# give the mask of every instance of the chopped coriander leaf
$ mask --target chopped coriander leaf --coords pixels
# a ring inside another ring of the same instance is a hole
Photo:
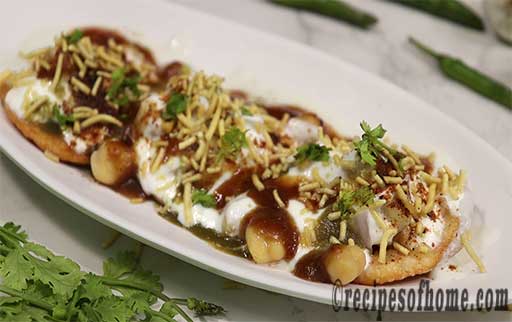
[[[210,194],[208,194],[206,190],[202,189],[198,190],[195,190],[192,195],[192,200],[193,204],[199,204],[207,208],[212,208],[216,207],[216,200],[214,196]]]
[[[134,96],[137,97],[141,94],[138,88],[138,84],[141,78],[140,75],[136,74],[132,76],[126,76],[124,68],[117,68],[112,74],[111,81],[111,85],[107,93],[107,98],[111,100],[119,106],[123,106],[129,103],[130,99],[125,92],[124,89],[129,89]]]
[[[336,210],[341,212],[342,216],[346,217],[346,216],[350,214],[353,207],[359,207],[367,205],[373,202],[375,196],[372,190],[368,187],[363,187],[354,191],[350,190],[346,191],[343,191],[335,206]]]
[[[247,116],[251,116],[253,115],[246,106],[242,106],[241,109],[241,111],[242,115]]]
[[[345,191],[343,192],[342,192],[338,201],[336,205],[336,209],[341,212],[342,216],[349,212],[352,206],[353,202],[353,191]]]
[[[396,151],[385,144],[380,140],[385,136],[386,130],[380,124],[372,130],[371,126],[365,121],[362,121],[360,125],[364,132],[362,136],[361,140],[354,143],[356,150],[359,154],[363,162],[367,163],[371,166],[375,166],[377,157],[380,155],[383,149],[388,150],[392,155],[396,155],[398,153]]]
[[[162,118],[165,120],[173,120],[177,118],[177,115],[186,111],[187,103],[187,98],[185,95],[178,93],[174,93],[170,98],[166,105],[166,108],[162,114]]]
[[[129,88],[131,91],[135,96],[139,96],[140,94],[140,92],[138,88],[138,83],[140,82],[141,78],[142,77],[138,74],[134,74],[136,75],[129,77],[125,77],[124,81],[122,85],[125,87]]]
[[[118,68],[112,72],[111,79],[111,85],[107,93],[108,98],[112,99],[116,96],[120,89],[124,80],[125,76],[125,70],[122,68]]]
[[[58,124],[61,128],[65,128],[68,124],[74,122],[74,117],[71,115],[67,115],[62,113],[57,105],[54,105],[52,111],[52,120]]]
[[[116,105],[120,106],[124,106],[128,104],[129,104],[130,100],[128,96],[121,94],[123,95],[119,95],[119,97],[113,101]]]
[[[324,146],[319,146],[321,145],[310,143],[312,144],[306,144],[298,148],[295,157],[296,161],[300,163],[307,160],[314,161],[329,161],[329,152],[331,149]]]
[[[362,187],[358,189],[354,192],[354,194],[353,199],[357,205],[367,205],[372,203],[375,197],[375,195],[370,187]]]
[[[22,241],[26,241],[28,237],[27,233],[21,229],[21,225],[17,225],[12,222],[8,222],[0,229],[6,231],[4,232],[18,240]]]
[[[235,157],[238,152],[244,147],[248,145],[245,135],[246,134],[236,127],[232,127],[227,130],[221,139],[221,146],[220,150],[219,157],[220,158],[226,157],[231,158]]]
[[[83,36],[83,32],[79,29],[75,29],[72,33],[65,37],[66,40],[68,44],[74,44],[78,42]]]

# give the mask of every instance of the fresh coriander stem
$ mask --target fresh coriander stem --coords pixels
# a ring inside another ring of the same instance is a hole
[[[177,305],[178,304],[171,300],[169,301],[168,301],[173,307],[185,320],[189,322],[193,322],[193,320]]]
[[[74,311],[73,309],[75,308],[77,301],[78,303],[79,292],[80,291],[76,290],[73,295],[72,299],[71,300],[68,304],[67,312],[66,321],[71,321]]]
[[[135,282],[116,279],[115,278],[105,277],[101,276],[100,278],[104,284],[112,286],[121,286],[128,287],[148,292],[156,296],[162,300],[166,302],[170,302],[173,307],[185,320],[189,322],[193,322],[193,320],[170,298],[159,290],[149,289],[145,287],[145,286]]]
[[[13,296],[19,297],[30,304],[45,310],[51,313],[53,309],[52,305],[44,301],[40,300],[16,290],[3,285],[0,285],[0,292]]]
[[[14,234],[8,230],[1,226],[0,227],[0,231],[4,232],[6,234],[14,239],[18,240],[19,241],[24,243],[27,242],[26,239],[22,238],[19,236],[15,234]]]
[[[155,310],[151,309],[149,311],[153,317],[154,316],[155,316],[160,318],[166,321],[170,322],[174,322],[175,320],[167,315]]]
[[[6,234],[4,229],[0,229],[0,239],[4,241],[5,244],[7,244],[7,246],[13,248],[18,248],[19,246],[19,242],[18,244],[17,240],[13,240],[8,234]]]
[[[188,303],[187,299],[179,298],[171,298],[170,300],[180,305],[188,305]]]
[[[98,276],[104,284],[112,286],[121,286],[128,287],[148,292],[158,297],[164,301],[166,301],[170,300],[170,298],[158,290],[146,288],[144,285],[136,282],[119,279],[108,277],[102,276]]]
[[[8,253],[12,251],[9,247],[2,245],[0,245],[0,252],[4,252]]]
[[[412,37],[409,37],[409,42],[413,44],[416,47],[425,53],[439,60],[442,58],[442,55],[436,52],[430,48],[420,42]]]

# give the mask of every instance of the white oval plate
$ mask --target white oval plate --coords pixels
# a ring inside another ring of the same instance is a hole
[[[508,207],[512,200],[512,165],[481,139],[458,123],[399,88],[353,66],[301,45],[165,2],[136,0],[132,1],[39,1],[18,0],[9,2],[9,11],[17,14],[5,15],[0,21],[0,29],[8,32],[0,46],[0,68],[12,68],[18,51],[48,44],[56,33],[79,25],[98,25],[116,28],[149,45],[161,62],[180,59],[210,73],[218,73],[226,77],[228,87],[239,88],[271,100],[299,104],[313,110],[344,134],[359,135],[359,121],[364,119],[373,124],[382,123],[395,141],[407,144],[422,152],[436,151],[440,159],[454,168],[468,169],[475,205],[474,222],[478,224],[474,242],[488,269],[488,273],[476,273],[473,264],[462,253],[457,259],[461,272],[451,273],[441,269],[432,283],[432,287],[466,287],[473,296],[479,287],[512,287],[512,276],[508,270],[511,264],[507,256],[512,239],[505,229],[512,226],[512,218]],[[51,162],[38,150],[21,136],[5,117],[4,113],[0,113],[0,148],[34,179],[50,191],[93,218],[147,244],[209,271],[254,286],[318,302],[331,303],[331,286],[303,281],[286,272],[267,266],[259,266],[245,260],[217,251],[185,230],[170,224],[157,215],[152,204],[133,205],[117,193],[95,183],[85,174],[75,168]],[[414,279],[387,287],[415,287],[418,283]]]

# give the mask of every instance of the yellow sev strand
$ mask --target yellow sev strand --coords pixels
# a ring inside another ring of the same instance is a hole
[[[91,90],[87,85],[75,77],[73,76],[71,79],[71,84],[73,85],[79,90],[88,95],[90,94]]]
[[[277,189],[272,190],[273,196],[277,204],[280,208],[285,208],[286,206],[284,202],[282,200],[278,193]]]
[[[185,226],[187,227],[191,226],[193,222],[192,213],[192,198],[191,193],[192,187],[190,182],[184,184],[184,191],[183,196],[184,208]]]
[[[387,225],[385,222],[382,218],[376,211],[375,209],[370,208],[369,210],[372,216],[379,227],[380,229],[385,230],[389,227]]]
[[[100,87],[101,83],[103,79],[102,76],[98,76],[95,82],[91,91],[92,96],[96,96]]]
[[[421,164],[421,162],[417,154],[413,151],[407,146],[406,145],[402,145],[402,149],[414,160],[416,164]]]
[[[404,246],[397,242],[393,242],[392,244],[393,248],[401,253],[406,256],[408,255],[410,251]]]
[[[254,186],[255,186],[258,191],[263,191],[265,188],[264,184],[262,183],[257,174],[252,174],[251,178]]]
[[[426,215],[427,214],[433,209],[435,199],[437,186],[435,183],[432,183],[429,187],[429,188],[426,205],[425,206],[423,209],[422,213]]]
[[[122,127],[123,123],[111,115],[105,114],[100,114],[92,116],[81,123],[81,128],[85,128],[90,126],[96,123],[109,123],[115,125],[119,127]]]
[[[160,148],[158,151],[157,155],[153,161],[150,167],[150,171],[151,173],[155,173],[157,171],[161,164],[164,158],[165,154],[165,148]]]
[[[382,264],[386,264],[386,255],[388,242],[397,232],[397,230],[393,228],[386,230],[383,235],[380,242],[378,262]]]
[[[399,175],[402,176],[403,173],[397,161],[394,157],[387,149],[383,149],[382,151],[385,156],[389,159]]]
[[[468,233],[469,232],[464,232],[461,236],[461,242],[468,254],[475,263],[479,269],[481,273],[485,273],[486,269],[482,261],[470,243],[470,237]]]
[[[448,180],[449,178],[447,173],[444,173],[442,176],[441,192],[443,195],[444,196],[447,194],[448,190]]]
[[[48,101],[48,99],[47,95],[36,100],[30,105],[25,113],[25,117],[27,117],[29,116],[36,111],[41,107]]]
[[[62,72],[63,59],[64,57],[62,53],[60,53],[58,57],[57,62],[56,68],[53,80],[50,88],[54,91],[58,84],[59,83]]]
[[[208,141],[213,137],[213,133],[214,134],[219,122],[222,110],[222,107],[220,103],[218,103],[217,106],[217,108],[211,122],[209,127],[205,136],[206,140]]]
[[[464,189],[467,179],[467,171],[462,169],[459,171],[459,175],[456,177],[455,181],[455,185],[458,193],[461,193]]]
[[[193,136],[183,141],[178,144],[178,148],[181,150],[183,150],[192,145],[197,141],[197,137]]]
[[[346,237],[347,233],[347,224],[346,220],[341,220],[340,225],[339,239],[340,241],[344,241]]]
[[[429,252],[431,249],[430,247],[423,242],[423,243],[420,244],[418,248],[419,251],[424,254]]]
[[[416,209],[415,209],[413,204],[410,202],[405,193],[403,189],[400,185],[396,185],[395,188],[398,197],[402,202],[403,204],[410,213],[414,216],[416,215]]]
[[[442,179],[437,177],[434,177],[423,171],[422,171],[419,173],[423,180],[430,184],[434,183],[439,184],[442,182]]]

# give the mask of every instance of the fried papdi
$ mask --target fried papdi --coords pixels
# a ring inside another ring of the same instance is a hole
[[[22,134],[26,138],[35,144],[40,149],[43,151],[48,151],[58,157],[60,161],[66,162],[78,165],[89,165],[89,154],[80,154],[73,150],[64,140],[62,134],[51,132],[43,129],[39,124],[18,118],[16,114],[3,102],[5,112],[8,118]]]
[[[409,277],[430,272],[441,260],[445,251],[450,243],[455,239],[459,224],[459,218],[451,214],[447,208],[443,206],[442,215],[445,224],[441,242],[434,248],[423,254],[418,248],[405,255],[394,249],[387,249],[386,264],[379,263],[378,258],[378,253],[372,255],[372,261],[368,268],[354,281],[356,284],[371,285],[379,285],[402,280]]]

